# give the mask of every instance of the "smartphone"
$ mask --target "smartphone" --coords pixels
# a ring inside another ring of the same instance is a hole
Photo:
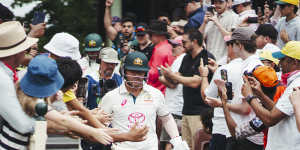
[[[225,81],[226,82],[228,82],[228,78],[227,71],[226,69],[222,69],[221,72],[221,79]]]
[[[207,50],[204,50],[203,53],[203,63],[204,65],[208,65],[208,55]]]
[[[226,91],[227,99],[228,100],[232,100],[233,99],[232,86],[232,82],[226,82],[225,85],[227,92]]]
[[[209,6],[208,8],[207,6],[207,11],[213,14],[214,16],[215,12],[214,14],[215,10],[215,7],[213,6]]]
[[[44,13],[40,11],[35,11],[34,14],[33,21],[32,19],[32,24],[35,25],[42,23],[44,23],[45,19],[45,13]]]
[[[78,82],[78,88],[77,86],[76,96],[79,98],[86,98],[87,94],[88,86],[88,79],[86,78],[81,78]]]
[[[258,17],[248,17],[247,22],[248,23],[258,23]]]

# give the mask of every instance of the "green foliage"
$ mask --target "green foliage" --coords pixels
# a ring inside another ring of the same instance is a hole
[[[87,34],[97,31],[97,12],[96,7],[97,9],[98,0],[15,0],[11,7],[20,6],[24,4],[34,2],[40,2],[33,10],[26,14],[24,18],[17,17],[18,21],[30,23],[33,17],[34,11],[42,11],[46,13],[49,18],[45,35],[44,37],[40,38],[39,47],[41,51],[43,46],[47,43],[55,33],[64,32],[70,33],[78,39],[81,43],[80,45],[82,50],[84,38]]]

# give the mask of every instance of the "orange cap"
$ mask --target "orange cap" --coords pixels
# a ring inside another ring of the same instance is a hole
[[[273,87],[277,85],[279,83],[277,75],[275,71],[272,67],[266,66],[260,66],[256,68],[253,72],[254,78],[255,76],[257,80],[258,79],[261,84],[265,87]]]

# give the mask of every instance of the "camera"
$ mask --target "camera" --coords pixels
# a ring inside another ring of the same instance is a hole
[[[100,94],[100,98],[101,98],[107,93],[110,91],[111,91],[116,88],[117,88],[117,84],[115,80],[111,79],[106,80],[102,79],[104,80],[100,80],[100,83],[99,81],[101,89]]]

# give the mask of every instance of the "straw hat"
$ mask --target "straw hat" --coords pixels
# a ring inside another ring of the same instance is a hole
[[[5,22],[1,24],[0,25],[0,58],[11,56],[19,53],[29,48],[34,44],[38,42],[38,39],[29,37],[27,36],[23,27],[20,23],[21,22],[13,21],[8,21],[10,22]]]

